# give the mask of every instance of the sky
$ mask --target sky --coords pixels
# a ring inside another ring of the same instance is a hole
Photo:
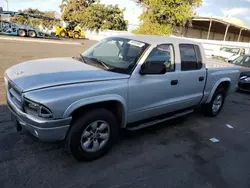
[[[239,18],[249,26],[250,26],[250,0],[203,0],[203,5],[195,10],[199,16],[226,16]],[[37,8],[42,11],[51,10],[55,11],[60,12],[59,6],[62,0],[9,0],[9,10],[14,11],[31,7],[32,8]],[[138,16],[142,13],[142,8],[136,4],[134,0],[101,0],[101,3],[108,4],[114,4],[112,5],[118,4],[120,8],[126,8],[125,15],[125,19],[128,20],[130,25],[138,25],[139,21]],[[2,6],[6,11],[6,5],[5,0],[0,0],[0,7]]]

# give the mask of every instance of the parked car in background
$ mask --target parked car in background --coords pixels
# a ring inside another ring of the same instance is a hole
[[[248,54],[239,57],[232,61],[230,59],[228,62],[236,65],[241,67],[241,72],[239,81],[238,85],[238,89],[244,91],[249,91],[250,93],[250,54]]]
[[[218,115],[222,108],[227,95],[236,89],[240,72],[238,67],[226,63],[225,67],[212,62],[206,64],[206,59],[202,45],[193,41],[168,37],[152,36],[129,35],[125,36],[109,37],[99,42],[78,57],[70,58],[59,58],[34,60],[15,65],[7,70],[4,75],[7,97],[7,104],[14,118],[18,129],[24,128],[38,138],[45,141],[65,140],[67,150],[78,160],[94,160],[105,154],[115,142],[118,136],[119,129],[138,130],[168,120],[183,116],[192,113],[195,106],[201,105],[205,115],[213,117]]]
[[[220,49],[216,50],[212,53],[212,57],[216,59],[221,59],[227,62],[229,60],[233,60],[237,58],[242,55],[249,53],[249,48],[232,47],[221,47]]]

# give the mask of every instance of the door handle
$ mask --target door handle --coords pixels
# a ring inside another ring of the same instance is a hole
[[[199,77],[199,81],[203,81],[204,79],[203,75],[202,77]]]
[[[171,85],[177,85],[178,84],[178,80],[172,80],[171,83]]]

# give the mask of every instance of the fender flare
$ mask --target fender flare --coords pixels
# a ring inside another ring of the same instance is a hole
[[[219,85],[223,82],[230,82],[231,84],[231,79],[227,77],[228,78],[223,78],[217,81],[214,85],[208,97],[208,98],[205,103],[209,103],[211,101],[214,94]]]
[[[120,103],[122,107],[122,115],[121,126],[123,129],[126,125],[127,118],[127,107],[125,99],[119,95],[113,94],[109,94],[111,95],[104,95],[92,97],[81,99],[76,101],[69,106],[65,111],[63,117],[65,118],[70,117],[73,112],[79,108],[87,105],[94,104],[101,102],[115,101]]]

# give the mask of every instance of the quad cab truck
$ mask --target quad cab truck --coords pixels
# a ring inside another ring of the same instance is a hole
[[[7,104],[15,120],[17,129],[24,128],[41,140],[46,141],[64,140],[67,149],[77,160],[94,160],[108,152],[118,138],[120,129],[136,130],[192,113],[195,106],[201,105],[205,115],[213,117],[218,115],[222,108],[227,95],[236,89],[240,73],[238,67],[230,64],[224,65],[206,61],[204,51],[201,44],[191,41],[177,38],[154,36],[129,35],[125,36],[109,37],[99,42],[78,57],[68,58],[38,59],[18,64],[6,70],[4,78],[7,92]]]

